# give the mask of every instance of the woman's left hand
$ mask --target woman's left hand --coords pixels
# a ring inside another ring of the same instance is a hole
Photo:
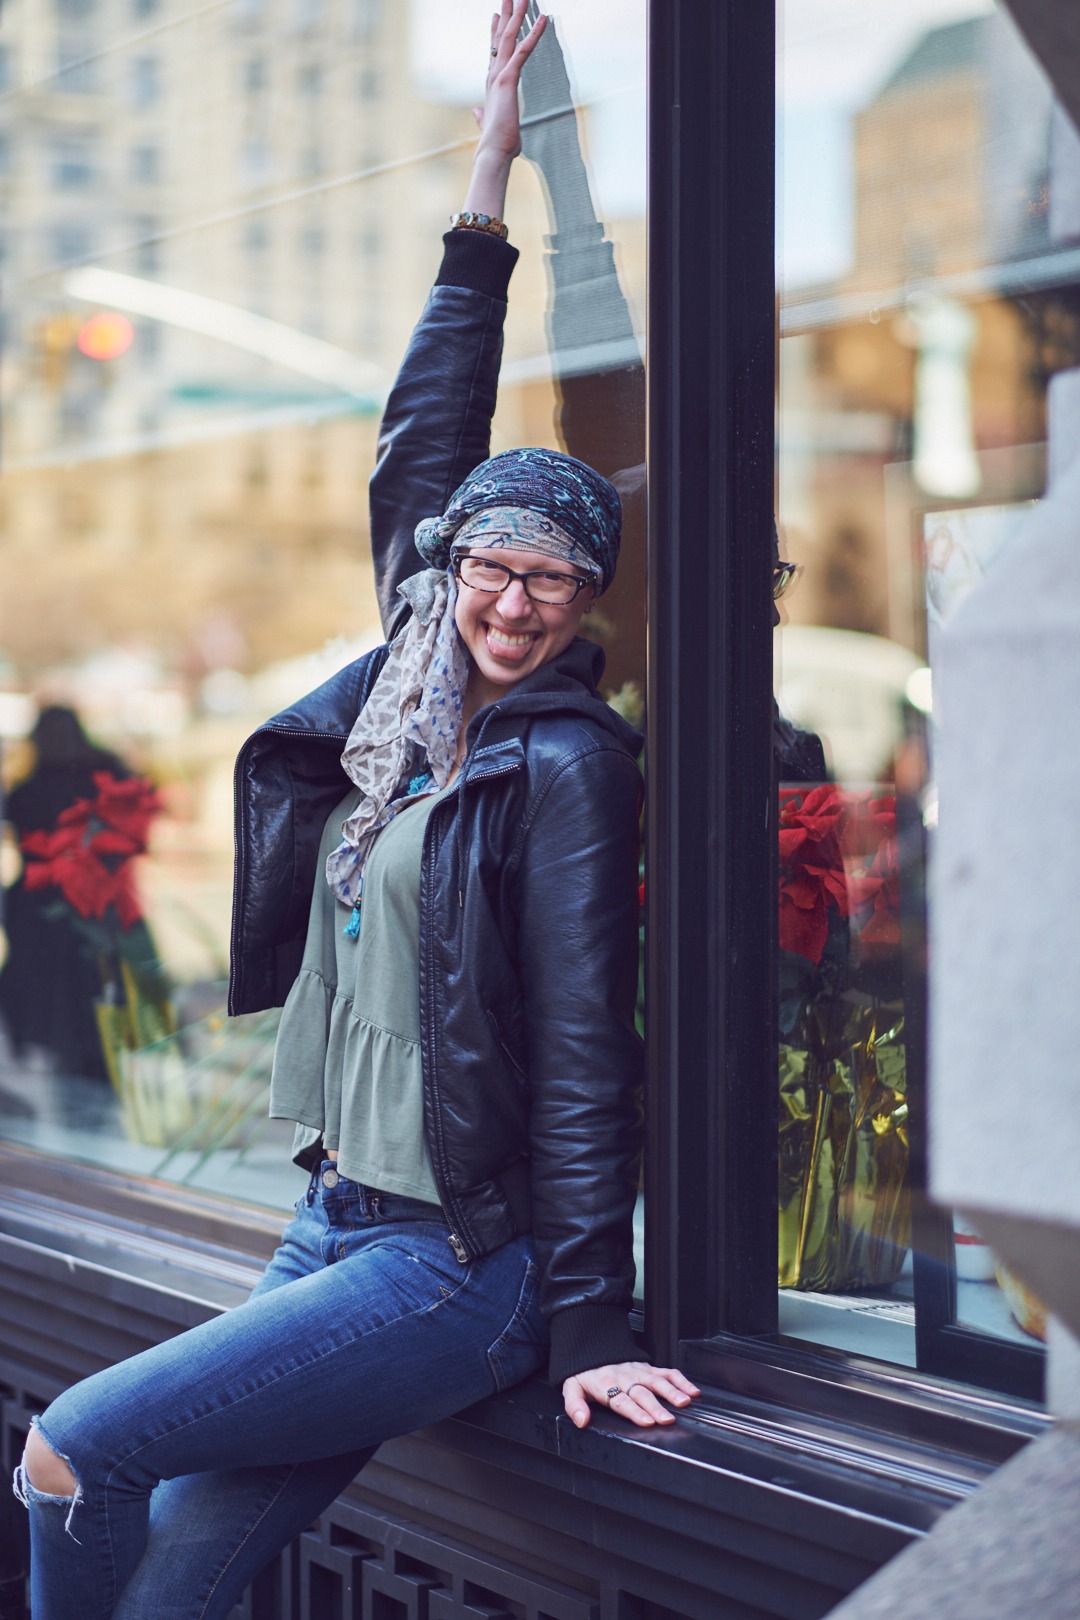
[[[673,1423],[676,1415],[661,1404],[662,1400],[680,1408],[684,1407],[701,1392],[677,1369],[655,1367],[645,1362],[636,1361],[609,1365],[583,1372],[565,1380],[562,1387],[565,1410],[577,1427],[582,1428],[588,1424],[590,1416],[589,1399],[642,1427]]]

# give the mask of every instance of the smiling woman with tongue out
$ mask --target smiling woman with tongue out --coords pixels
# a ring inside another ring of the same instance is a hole
[[[294,1157],[311,1175],[278,1250],[247,1303],[68,1390],[36,1421],[16,1483],[32,1514],[34,1620],[210,1620],[227,1615],[258,1570],[335,1499],[383,1440],[435,1422],[546,1367],[572,1423],[586,1426],[592,1401],[639,1427],[670,1423],[697,1391],[678,1370],[649,1366],[630,1335],[641,1047],[635,1028],[640,739],[598,694],[603,654],[577,630],[614,573],[620,538],[620,499],[606,479],[573,458],[539,447],[487,457],[510,275],[517,257],[501,221],[508,171],[520,148],[518,81],[546,20],[522,33],[527,0],[505,0],[493,23],[489,72],[472,183],[387,405],[371,489],[371,536],[386,643],[254,733],[237,761],[237,861],[230,1010],[241,1013],[284,1002],[271,1084],[271,1113],[296,1122]]]

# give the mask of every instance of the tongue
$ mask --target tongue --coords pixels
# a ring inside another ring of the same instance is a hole
[[[532,638],[510,644],[495,635],[489,625],[486,637],[489,649],[494,656],[516,661],[526,656],[532,644]]]

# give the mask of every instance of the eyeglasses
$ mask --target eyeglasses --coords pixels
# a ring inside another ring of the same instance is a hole
[[[782,597],[794,582],[802,570],[802,565],[795,564],[790,562],[779,562],[773,566],[772,581],[772,597],[774,601]]]
[[[466,555],[453,558],[453,567],[456,577],[471,588],[491,594],[498,594],[505,590],[513,580],[521,581],[527,596],[532,600],[543,605],[568,606],[575,600],[582,589],[593,583],[591,579],[568,573],[540,571],[516,572],[503,564],[482,556]]]

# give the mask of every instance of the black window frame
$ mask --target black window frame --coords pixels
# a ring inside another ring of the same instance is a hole
[[[676,2],[651,8],[648,441],[650,457],[647,706],[650,740],[646,820],[647,920],[646,975],[649,1096],[646,1177],[646,1313],[651,1346],[662,1360],[676,1356],[680,1342],[726,1332],[759,1336],[777,1332],[776,1288],[759,1258],[775,1245],[775,1015],[772,978],[775,857],[773,852],[771,543],[774,412],[774,20],[772,8]]]
[[[925,1200],[925,1143],[914,1144],[917,1373],[779,1336],[775,1265],[777,1144],[775,977],[777,875],[772,748],[772,542],[777,324],[774,269],[776,33],[774,7],[668,0],[650,7],[648,402],[648,714],[646,992],[649,1087],[646,1163],[645,1332],[651,1353],[721,1387],[769,1366],[781,1385],[798,1375],[805,1399],[820,1403],[826,1384],[850,1389],[863,1416],[877,1389],[881,1421],[890,1421],[899,1387],[945,1398],[956,1385],[994,1390],[1004,1431],[1013,1421],[1013,1400],[1040,1401],[1046,1359],[1040,1350],[995,1340],[956,1324],[950,1223]],[[915,1111],[925,1118],[925,977],[918,962],[904,969],[914,1015],[909,1057]]]

